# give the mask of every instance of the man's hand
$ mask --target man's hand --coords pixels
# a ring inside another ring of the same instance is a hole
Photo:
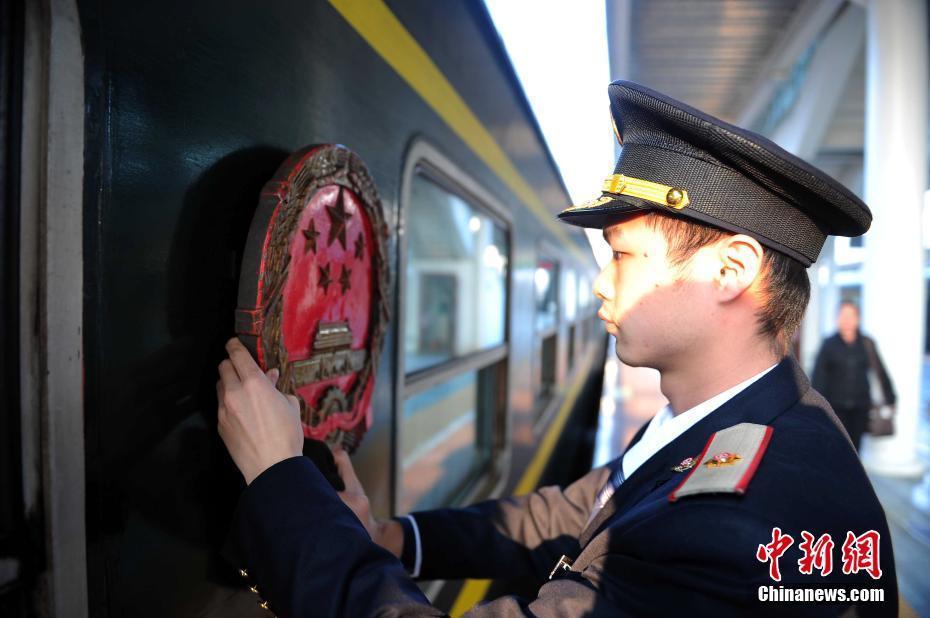
[[[366,529],[374,542],[393,553],[396,557],[400,558],[403,547],[403,532],[400,524],[392,520],[378,520],[373,517],[370,510],[370,504],[364,489],[356,475],[348,454],[339,447],[333,453],[339,474],[345,485],[346,489],[339,493],[340,498],[355,514]]]
[[[295,396],[285,396],[274,387],[279,373],[276,368],[263,373],[244,346],[236,337],[227,341],[226,348],[229,358],[219,365],[220,379],[217,383],[218,411],[218,431],[235,463],[249,484],[264,471],[278,462],[302,454],[303,432],[299,416],[299,403]]]

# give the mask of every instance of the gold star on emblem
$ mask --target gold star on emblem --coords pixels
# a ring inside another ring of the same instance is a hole
[[[309,251],[316,252],[316,240],[319,234],[315,227],[315,222],[312,218],[307,229],[301,230],[305,238],[305,253]]]
[[[347,248],[346,231],[346,225],[350,215],[346,212],[343,193],[345,189],[341,186],[334,206],[325,206],[331,222],[327,243],[328,245],[332,245],[335,240],[339,240],[344,250]]]
[[[323,288],[324,294],[328,291],[328,286],[333,282],[329,270],[329,264],[319,267],[319,278],[318,285]]]
[[[339,281],[343,295],[350,287],[350,283],[351,271],[344,265],[339,279]]]
[[[354,247],[354,255],[356,259],[361,259],[363,255],[364,245],[363,234],[359,233],[358,237],[356,239]]]

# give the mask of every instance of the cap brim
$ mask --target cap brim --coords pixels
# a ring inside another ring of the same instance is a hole
[[[557,217],[562,221],[569,224],[587,228],[596,228],[601,229],[620,222],[634,215],[654,210],[660,210],[656,206],[647,201],[634,197],[625,196],[621,197],[605,193],[603,197],[611,197],[611,201],[592,207],[572,207],[561,212]]]
[[[602,197],[612,198],[609,202],[593,207],[573,207],[562,212],[557,217],[564,222],[581,227],[602,229],[621,222],[635,215],[653,211],[660,212],[667,216],[678,216],[684,219],[711,226],[737,234],[748,234],[767,247],[783,253],[809,267],[814,260],[783,244],[772,240],[753,231],[713,217],[693,209],[687,209],[679,211],[658,206],[646,200],[630,196],[619,196],[605,193]]]

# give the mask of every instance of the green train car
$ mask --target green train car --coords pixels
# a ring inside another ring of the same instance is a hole
[[[2,159],[0,365],[0,615],[64,617],[265,616],[221,552],[242,481],[216,434],[216,368],[231,334],[243,248],[261,188],[291,152],[313,143],[342,143],[363,158],[380,192],[389,234],[391,317],[379,363],[371,427],[353,459],[378,516],[532,490],[543,482],[568,482],[588,469],[607,344],[590,290],[598,269],[582,230],[557,224],[555,214],[571,202],[483,2],[411,0],[220,2],[72,0],[9,0],[0,6]],[[457,612],[498,589],[487,582],[434,582],[423,587],[439,606]]]

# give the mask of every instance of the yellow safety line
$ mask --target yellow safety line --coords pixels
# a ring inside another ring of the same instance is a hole
[[[560,435],[568,419],[591,367],[594,355],[589,352],[585,366],[580,367],[575,381],[567,392],[564,400],[556,416],[514,491],[514,495],[526,494],[535,489]],[[493,580],[467,580],[460,591],[450,611],[452,617],[457,618],[473,607],[485,597]]]
[[[482,600],[484,599],[493,580],[467,580],[460,591],[450,612],[451,618],[459,618]]]
[[[493,137],[427,54],[382,0],[329,0],[332,5],[360,35],[412,88],[531,211],[549,229],[582,261],[589,259],[569,237],[561,226],[547,210],[539,196],[526,181]]]

